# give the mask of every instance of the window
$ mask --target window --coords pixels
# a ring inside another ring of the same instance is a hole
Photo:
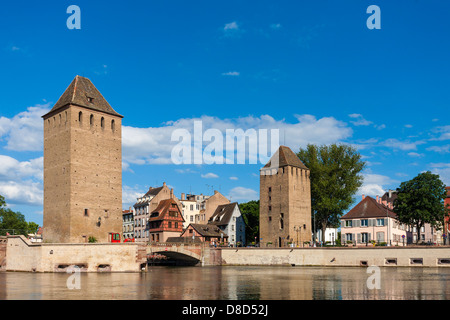
[[[380,219],[376,219],[376,226],[382,226],[386,225],[384,223],[384,218]]]
[[[368,219],[362,219],[361,222],[361,227],[367,227],[368,225]]]
[[[102,117],[101,120],[101,128],[104,129],[105,121],[104,117]]]
[[[115,120],[112,120],[111,123],[111,130],[114,131],[115,131]]]
[[[345,227],[352,227],[352,220],[346,220],[345,223]]]
[[[361,242],[363,243],[367,243],[371,240],[369,238],[369,233],[361,233]]]
[[[272,189],[270,186],[268,189],[269,193],[273,190]]]
[[[87,99],[89,103],[93,103],[94,98],[90,97],[87,97]]]
[[[353,241],[352,236],[352,234],[346,234],[346,241]]]
[[[172,228],[172,223],[170,220],[168,223],[168,228]]]
[[[90,117],[90,125],[93,126],[94,122],[94,115],[91,114]]]
[[[89,216],[89,209],[85,208],[87,209],[84,209],[84,216],[87,216],[85,217]]]

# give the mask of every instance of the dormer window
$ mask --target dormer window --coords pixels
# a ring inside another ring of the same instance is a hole
[[[87,101],[90,103],[93,103],[94,98],[90,97],[87,97]]]

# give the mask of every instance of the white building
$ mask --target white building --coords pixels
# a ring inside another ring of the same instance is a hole
[[[214,213],[209,220],[207,224],[212,224],[217,226],[228,235],[228,243],[233,246],[237,246],[238,244],[244,246],[246,242],[245,235],[245,224],[237,202],[227,204],[219,205]]]

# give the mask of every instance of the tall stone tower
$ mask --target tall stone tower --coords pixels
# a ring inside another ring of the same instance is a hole
[[[290,242],[296,246],[303,246],[304,242],[311,241],[311,206],[310,173],[309,169],[303,164],[295,153],[289,148],[285,146],[280,146],[271,159],[260,171],[260,242],[262,247],[269,245],[275,247],[279,247],[288,246]]]
[[[122,177],[121,122],[123,116],[115,112],[89,79],[77,75],[51,110],[43,116],[44,122],[44,205],[43,236],[45,242],[76,243],[88,242],[89,237],[94,237],[100,242],[108,242],[112,233],[122,233]]]

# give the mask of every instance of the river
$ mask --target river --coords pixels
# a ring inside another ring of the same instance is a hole
[[[261,267],[226,266],[222,267],[171,267],[155,266],[142,273],[40,273],[6,272],[0,273],[0,300],[70,300],[74,299],[91,300],[97,299],[104,300],[124,299],[141,300],[304,300],[372,300],[376,299],[389,300],[432,300],[450,299],[450,268],[408,268],[386,267],[379,269],[378,278],[379,288],[368,289],[368,279],[373,275],[366,268],[352,267]]]

